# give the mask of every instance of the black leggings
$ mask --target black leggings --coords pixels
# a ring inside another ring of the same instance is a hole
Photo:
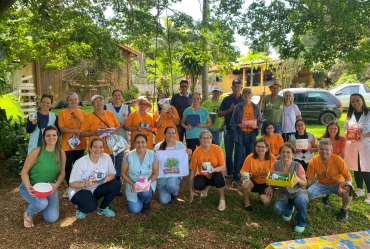
[[[217,188],[223,188],[225,185],[225,180],[223,174],[220,172],[214,172],[212,175],[211,179],[208,179],[206,176],[202,175],[198,175],[194,177],[194,189],[197,190],[203,190],[207,187],[205,186],[214,186]]]
[[[104,209],[109,206],[109,205],[118,194],[120,190],[121,186],[120,182],[114,179],[114,180],[98,186],[93,193],[89,190],[84,189],[80,190],[75,194],[73,196],[71,200],[73,204],[77,205],[77,210],[78,210],[84,213],[89,213],[93,212],[97,209],[98,205],[98,199],[104,197],[104,198],[100,205],[100,209]]]
[[[361,172],[360,161],[359,155],[358,157],[358,171],[354,171],[354,176],[357,187],[358,188],[363,189],[363,182],[365,182],[368,194],[369,192],[370,194],[370,172]]]
[[[194,152],[196,148],[196,147],[200,145],[199,139],[197,138],[193,139],[186,139],[186,146],[187,148],[192,150],[192,153],[194,153]]]
[[[72,167],[76,160],[80,159],[84,154],[84,150],[70,150],[72,151],[67,151],[65,152],[66,156],[65,174],[65,179],[67,183],[68,187],[69,186],[69,182],[70,176],[72,169]]]

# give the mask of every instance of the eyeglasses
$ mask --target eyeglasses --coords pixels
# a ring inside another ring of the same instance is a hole
[[[94,100],[93,103],[104,103],[104,100]]]
[[[180,86],[180,88],[188,88],[188,86],[187,85],[184,85]]]
[[[200,139],[205,140],[209,140],[213,138],[209,137],[203,137]]]
[[[192,100],[200,100],[200,98],[192,98]]]

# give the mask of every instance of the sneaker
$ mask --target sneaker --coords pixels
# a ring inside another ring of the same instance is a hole
[[[68,198],[68,189],[63,193],[62,197],[64,198]]]
[[[283,219],[286,221],[290,221],[292,217],[292,215],[295,209],[293,205],[292,214],[291,212],[290,216],[288,216],[282,215]]]
[[[169,203],[170,204],[176,204],[177,202],[177,196],[175,196],[171,194],[171,199]]]
[[[368,193],[366,199],[364,201],[365,203],[370,204],[370,193]]]
[[[296,225],[294,229],[295,232],[302,233],[305,229],[305,227],[301,227],[297,225]]]
[[[363,189],[357,188],[355,191],[354,198],[356,198],[364,196],[365,194]]]
[[[251,206],[246,206],[244,207],[247,212],[253,212],[253,207]]]
[[[105,215],[107,217],[113,217],[115,216],[115,212],[110,209],[111,208],[107,207],[104,209],[99,208],[97,212],[98,215]]]
[[[325,196],[327,197],[322,197],[322,202],[325,207],[326,207],[330,205],[329,199],[329,195]]]
[[[346,222],[348,219],[348,210],[344,210],[342,207],[341,209],[337,217],[337,218],[339,221]]]
[[[141,211],[141,213],[145,214],[148,213],[151,207],[150,206],[150,201],[147,203],[143,203],[143,207]]]
[[[76,218],[79,219],[84,219],[86,217],[85,213],[82,212],[78,210],[76,210]]]
[[[225,200],[221,200],[219,201],[218,210],[220,211],[224,211],[226,207]]]
[[[232,181],[232,185],[234,188],[238,188],[239,187],[239,183],[236,181]]]

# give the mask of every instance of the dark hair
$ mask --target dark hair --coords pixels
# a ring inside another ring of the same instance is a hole
[[[328,130],[330,125],[331,126],[333,125],[337,126],[338,130],[335,137],[335,140],[341,140],[339,139],[343,136],[340,135],[340,127],[338,122],[336,121],[332,121],[326,126],[326,130],[323,136],[322,137],[326,138],[330,138],[330,135]]]
[[[167,98],[167,95],[165,93],[161,92],[159,94],[158,92],[157,103],[157,108],[159,113],[162,109],[162,108],[158,103],[159,99],[159,95],[162,95],[160,94],[164,95],[164,98]]]
[[[298,134],[298,132],[296,128],[297,123],[299,122],[303,122],[304,125],[306,126],[306,125],[303,119],[300,119],[296,120],[296,121],[294,126],[296,130],[295,134],[295,138],[298,139],[299,135],[302,139],[302,137],[304,138],[308,138],[308,135],[306,131],[306,127],[305,127],[303,136]]]
[[[165,138],[162,143],[160,145],[159,150],[165,150],[167,147],[167,143]],[[176,128],[173,126],[167,126],[164,131],[164,134],[166,134],[169,128],[170,129],[174,129],[176,133]]]
[[[369,110],[369,109],[366,104],[366,102],[363,96],[363,95],[356,93],[352,93],[354,94],[351,94],[349,103],[349,107],[347,113],[347,118],[351,118],[353,113],[355,110],[352,105],[351,102],[352,95],[353,96],[359,96],[362,100],[363,105],[362,107],[365,117],[368,114]]]
[[[180,85],[183,83],[187,83],[185,84],[189,85],[189,82],[186,80],[182,80],[180,81]]]
[[[42,141],[40,146],[40,150],[38,155],[37,158],[40,156],[42,150],[45,149],[47,144],[46,143],[45,138],[47,131],[51,131],[50,130],[56,131],[58,139],[57,140],[54,151],[55,158],[59,169],[62,167],[62,158],[61,141],[58,130],[54,125],[50,125],[52,126],[47,126],[44,130],[42,134]]]
[[[261,142],[265,144],[268,149],[268,150],[265,154],[265,160],[270,160],[271,158],[270,150],[269,147],[269,143],[267,142],[268,141],[262,138],[260,138],[256,140],[254,144],[253,155],[252,157],[257,160],[258,156],[256,149],[257,144]]]
[[[118,89],[114,89],[112,92],[112,97],[116,91],[117,93],[117,91],[121,93],[121,95],[123,95],[122,90]]]
[[[47,94],[42,94],[40,101],[40,102],[44,99],[42,98],[47,98],[51,99],[51,105],[53,102],[53,95]]]
[[[101,141],[103,144],[104,147],[104,143],[105,144],[103,139],[96,137],[92,139],[89,145],[90,148],[92,148],[93,144],[97,141]]]
[[[288,142],[286,142],[280,147],[279,151],[279,155],[280,154],[283,147],[287,147],[291,149],[293,154],[297,153],[296,152],[296,148],[293,146],[294,145]]]
[[[273,125],[275,131],[275,127],[272,122],[268,122],[266,123],[264,129],[265,127],[264,131],[266,135],[267,133],[267,127],[271,125],[272,127]]]
[[[148,141],[148,140],[147,136],[143,133],[139,133],[135,135],[137,136],[134,137],[134,142],[136,142],[136,139],[139,137],[143,137],[147,143]]]

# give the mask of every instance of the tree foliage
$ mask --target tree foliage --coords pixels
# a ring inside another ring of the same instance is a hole
[[[249,43],[252,49],[259,51],[265,51],[265,44],[271,43],[278,48],[282,58],[287,58],[291,57],[296,58],[303,56],[307,65],[311,65],[315,62],[322,61],[327,69],[335,63],[335,59],[338,58],[350,63],[350,70],[359,71],[365,64],[370,62],[370,56],[368,52],[370,47],[370,41],[369,37],[370,25],[368,16],[370,5],[369,0],[328,0],[324,1],[310,0],[276,0],[272,1],[262,0],[257,0],[250,5],[245,16],[242,20],[244,27],[238,32],[251,40]],[[303,38],[308,34],[313,36],[311,46],[305,46]]]

